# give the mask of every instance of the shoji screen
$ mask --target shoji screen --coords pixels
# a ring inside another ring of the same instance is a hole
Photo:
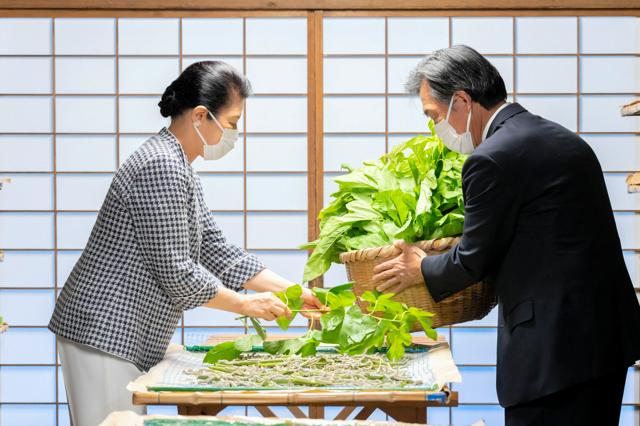
[[[157,103],[166,86],[188,65],[198,60],[223,60],[248,74],[256,94],[248,100],[236,149],[221,161],[208,163],[198,160],[193,165],[200,173],[208,205],[230,241],[255,253],[271,268],[294,281],[300,281],[306,253],[296,247],[307,240],[307,15],[280,17],[231,17],[200,18],[58,18],[0,19],[0,176],[9,176],[14,181],[0,192],[0,246],[6,254],[4,263],[0,263],[0,311],[12,327],[0,337],[0,425],[42,425],[69,424],[62,374],[56,366],[55,338],[46,328],[57,295],[84,246],[114,172],[141,143],[169,122],[159,115]],[[178,343],[201,343],[210,333],[243,332],[234,315],[203,308],[186,312],[173,340]]]
[[[499,70],[506,84],[510,100],[518,102],[535,113],[544,116],[580,133],[592,146],[602,163],[628,265],[636,287],[640,287],[640,265],[637,251],[640,247],[639,197],[626,193],[625,172],[640,169],[640,138],[637,118],[620,118],[619,106],[633,98],[639,91],[638,56],[640,52],[638,19],[634,17],[610,17],[414,16],[356,13],[328,13],[323,23],[324,59],[324,205],[336,187],[330,178],[340,174],[340,163],[360,164],[363,160],[374,159],[394,145],[416,134],[429,131],[418,99],[405,96],[403,86],[408,73],[426,53],[455,44],[468,44],[483,53]],[[503,424],[503,413],[497,402],[495,390],[496,336],[497,310],[493,311],[486,319],[441,330],[451,342],[454,356],[463,376],[463,383],[452,387],[460,392],[460,408],[429,409],[429,422],[440,424],[468,424],[482,417],[492,426]],[[628,377],[621,424],[631,425],[638,396],[634,389],[634,372],[631,368]],[[343,267],[334,267],[325,278],[325,285],[344,280]]]

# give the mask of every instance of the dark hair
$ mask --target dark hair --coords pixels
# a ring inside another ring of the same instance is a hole
[[[506,100],[507,95],[504,82],[498,71],[486,58],[470,47],[463,45],[457,45],[447,48],[438,50],[424,58],[410,74],[405,87],[408,92],[417,95],[424,80],[428,82],[433,97],[442,102],[449,102],[454,92],[462,90],[469,94],[472,100],[479,103],[486,109],[490,109],[502,101]]]
[[[160,112],[163,117],[176,117],[186,110],[201,105],[205,106],[215,117],[219,110],[230,102],[232,96],[237,95],[244,99],[251,95],[251,86],[248,80],[238,71],[227,63],[219,61],[202,61],[194,63],[185,69],[165,90],[159,103]]]

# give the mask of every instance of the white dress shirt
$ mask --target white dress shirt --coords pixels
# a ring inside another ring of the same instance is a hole
[[[506,107],[512,103],[506,102],[504,104],[499,107],[489,119],[486,124],[483,131],[482,136],[482,140],[480,141],[484,142],[486,140],[489,129],[492,123],[500,111],[504,109]]]

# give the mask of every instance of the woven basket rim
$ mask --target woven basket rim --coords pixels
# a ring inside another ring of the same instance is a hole
[[[373,259],[379,257],[388,257],[399,254],[399,250],[392,244],[390,245],[354,250],[341,253],[339,258],[341,263],[346,263],[358,261],[364,259]],[[445,237],[443,238],[418,241],[410,244],[417,245],[424,250],[443,251],[450,249],[460,241],[460,237]]]

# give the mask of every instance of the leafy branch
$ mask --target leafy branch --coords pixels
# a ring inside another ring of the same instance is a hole
[[[327,308],[320,317],[321,330],[308,329],[304,335],[292,339],[268,341],[266,331],[258,319],[249,318],[258,335],[242,336],[234,341],[221,343],[213,347],[204,358],[204,363],[214,363],[220,360],[232,360],[238,358],[241,353],[252,351],[255,346],[262,345],[265,351],[271,354],[311,356],[315,355],[320,344],[334,344],[340,353],[351,355],[367,354],[386,349],[387,357],[391,360],[398,360],[404,355],[406,347],[410,346],[412,342],[410,331],[415,324],[419,322],[427,336],[435,340],[438,335],[432,327],[432,313],[392,300],[394,294],[366,291],[358,298],[352,291],[352,283],[328,289],[315,288],[311,290]],[[289,308],[293,312],[291,318],[281,317],[276,320],[281,330],[287,330],[292,321],[298,313],[303,312],[302,289],[298,284],[276,294]],[[366,302],[365,312],[361,309],[357,302]]]

